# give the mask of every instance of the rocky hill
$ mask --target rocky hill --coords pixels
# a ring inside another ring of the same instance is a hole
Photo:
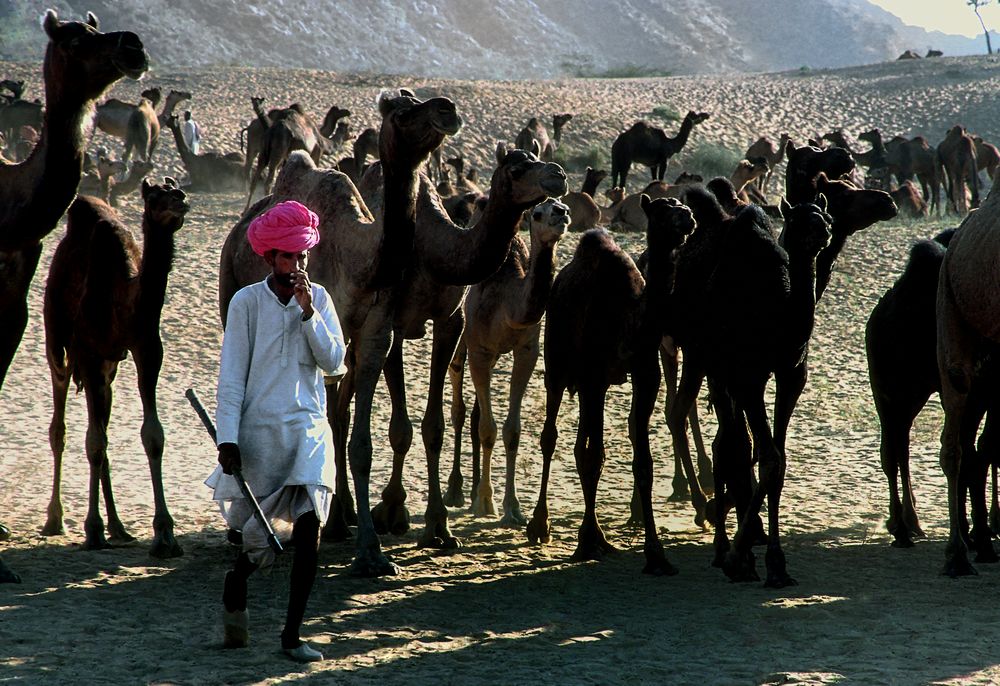
[[[106,29],[130,28],[141,35],[158,67],[238,66],[315,68],[343,72],[373,72],[459,78],[517,79],[591,75],[635,75],[721,73],[849,66],[893,59],[904,50],[935,47],[950,55],[982,51],[983,42],[906,27],[893,16],[863,0],[771,0],[755,3],[707,0],[543,0],[247,0],[220,2],[213,0],[0,0],[0,60],[35,60],[45,44],[37,22],[47,6],[74,18],[94,10]]]

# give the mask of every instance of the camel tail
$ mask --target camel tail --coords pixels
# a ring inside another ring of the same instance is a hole
[[[246,142],[245,140],[249,130],[249,126],[242,128],[239,132],[239,139],[240,151],[245,153],[246,149]]]

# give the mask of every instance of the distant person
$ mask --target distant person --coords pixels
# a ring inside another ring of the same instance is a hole
[[[201,130],[199,125],[192,117],[189,109],[184,112],[184,121],[182,125],[182,136],[185,143],[194,155],[198,155],[200,146],[201,136]]]

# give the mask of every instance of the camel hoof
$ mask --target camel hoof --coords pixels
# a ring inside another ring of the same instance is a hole
[[[722,567],[724,572],[729,579],[734,582],[738,582],[759,581],[761,579],[755,569],[755,557],[750,550],[741,555],[731,550],[726,555]]]
[[[454,480],[450,479],[447,490],[443,498],[444,504],[449,507],[464,507],[465,503],[465,499],[462,487],[462,479]]]
[[[506,512],[500,520],[498,524],[502,527],[511,528],[519,528],[528,524],[527,520],[521,512],[519,508],[512,508]]]
[[[647,546],[645,553],[646,562],[642,572],[654,576],[671,576],[676,575],[678,571],[666,558],[661,544],[657,544],[653,546]]]
[[[102,535],[98,537],[87,537],[82,546],[82,550],[100,550],[109,549],[112,547],[108,541]]]
[[[981,545],[977,546],[977,554],[975,558],[975,563],[989,564],[993,564],[1000,561],[991,541],[988,539]]]
[[[913,540],[907,537],[903,536],[897,535],[895,539],[891,542],[891,547],[902,549],[911,548],[915,545]]]
[[[41,534],[44,536],[50,536],[65,535],[65,529],[62,521],[56,521],[48,520],[41,530]]]
[[[592,542],[580,542],[578,546],[569,559],[574,562],[593,561],[603,560],[607,556],[616,554],[619,550],[606,541],[594,541]]]
[[[472,508],[472,513],[474,516],[481,517],[496,516],[496,508],[492,498],[484,499],[477,498],[473,501]]]
[[[690,496],[690,492],[686,480],[681,481],[674,481],[672,484],[672,492],[668,497],[668,502],[685,502],[689,500]]]
[[[956,578],[962,576],[974,576],[979,574],[965,556],[960,556],[947,560],[941,573],[952,578]]]
[[[9,528],[2,524],[0,524],[0,542],[10,540],[11,532]]]
[[[428,548],[442,550],[457,550],[461,548],[461,542],[456,537],[448,535],[443,537],[435,535],[430,535],[420,539],[417,544],[417,547],[423,549]]]
[[[321,540],[325,542],[341,542],[352,539],[353,535],[347,524],[342,516],[332,516],[324,527],[322,533]]]
[[[123,531],[118,533],[109,535],[108,541],[110,547],[126,547],[136,542],[136,538]]]
[[[154,539],[149,552],[150,556],[159,559],[168,559],[183,556],[183,551],[181,547],[171,535],[157,535]]]
[[[366,578],[375,578],[383,576],[394,576],[400,574],[400,568],[380,552],[373,554],[369,552],[358,553],[352,563],[349,572],[351,576]]]
[[[391,534],[397,536],[401,536],[407,533],[410,527],[410,515],[404,504],[391,504],[384,501],[372,508],[371,513],[376,533],[380,535]]]
[[[21,583],[21,577],[11,570],[0,560],[0,584],[5,583]]]
[[[526,529],[526,533],[529,543],[533,545],[547,544],[551,542],[551,530],[550,525],[547,519],[540,520],[536,519],[532,519],[527,525]]]

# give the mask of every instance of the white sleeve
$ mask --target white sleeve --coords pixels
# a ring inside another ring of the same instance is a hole
[[[217,393],[216,425],[217,431],[217,444],[226,443],[237,443],[251,357],[251,333],[249,329],[248,309],[251,298],[238,292],[232,299],[228,313],[221,352],[220,369]]]
[[[318,366],[326,372],[332,374],[340,367],[344,360],[346,348],[340,322],[331,299],[325,289],[317,287],[313,289],[313,303],[314,315],[301,323],[312,353],[317,362]]]

